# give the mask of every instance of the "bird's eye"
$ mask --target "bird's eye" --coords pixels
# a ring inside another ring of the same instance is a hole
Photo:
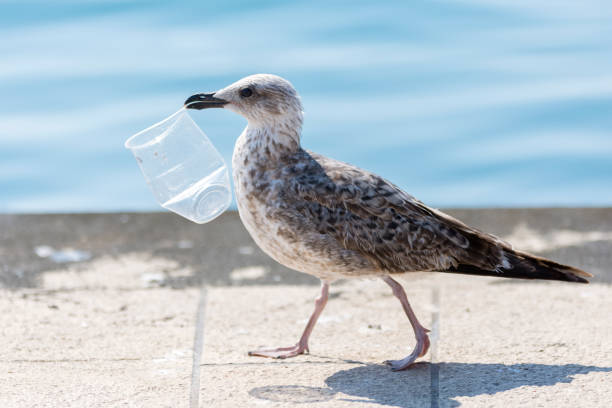
[[[240,96],[243,97],[250,97],[253,93],[251,89],[249,88],[245,88],[240,91]]]

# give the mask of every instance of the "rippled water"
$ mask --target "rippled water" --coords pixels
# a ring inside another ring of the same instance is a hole
[[[123,141],[130,135],[171,114],[194,92],[218,89],[243,76],[259,72],[277,73],[291,80],[302,95],[306,113],[303,146],[379,173],[434,206],[612,205],[612,3],[606,1],[489,0],[333,3],[322,1],[287,2],[121,1],[0,1],[0,211],[94,211],[159,209]],[[229,162],[235,139],[244,125],[243,119],[225,110],[206,110],[192,115]]]

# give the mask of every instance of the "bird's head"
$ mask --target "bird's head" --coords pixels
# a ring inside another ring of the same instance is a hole
[[[256,74],[244,78],[216,92],[195,94],[185,101],[185,107],[189,109],[224,108],[231,110],[243,116],[248,120],[250,125],[261,126],[273,126],[277,124],[290,124],[301,126],[302,118],[302,107],[299,95],[290,82],[278,76],[269,74]]]

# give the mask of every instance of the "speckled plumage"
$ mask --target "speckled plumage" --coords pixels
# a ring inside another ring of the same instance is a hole
[[[302,149],[299,142],[302,122],[301,105],[289,110],[290,115],[270,114],[267,120],[251,121],[237,141],[233,157],[234,181],[239,212],[244,224],[259,246],[274,259],[290,268],[328,280],[340,278],[420,271],[462,272],[514,277],[525,272],[514,270],[520,264],[533,271],[536,278],[546,278],[535,273],[532,258],[527,260],[526,255],[512,250],[510,245],[493,236],[474,229],[439,211],[428,207],[383,178],[353,166]],[[565,274],[569,280],[574,280],[575,269],[571,268]]]
[[[550,279],[586,282],[587,272],[513,250],[510,245],[493,236],[474,229],[439,211],[428,207],[383,178],[353,166],[302,149],[300,142],[302,123],[302,106],[297,93],[288,81],[276,76],[261,74],[245,78],[215,93],[214,97],[226,103],[225,107],[246,117],[249,123],[236,142],[232,162],[237,203],[241,219],[256,243],[270,256],[287,267],[319,277],[324,281],[321,299],[299,343],[294,347],[258,351],[253,354],[271,357],[289,357],[307,350],[308,337],[327,298],[327,282],[340,278],[381,276],[389,285],[402,304],[413,326],[418,342],[414,352],[405,359],[391,363],[394,369],[404,369],[427,350],[429,342],[424,328],[418,322],[401,287],[390,276],[394,274],[419,271],[435,271],[536,279]]]

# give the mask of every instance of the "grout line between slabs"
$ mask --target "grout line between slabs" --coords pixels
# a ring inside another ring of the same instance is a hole
[[[440,291],[438,287],[434,287],[432,291],[432,302],[433,306],[432,317],[432,327],[430,339],[431,339],[430,356],[430,388],[431,408],[439,408],[439,365],[437,364],[438,344],[440,333],[440,321],[439,317],[440,313]]]
[[[204,333],[205,311],[207,296],[207,290],[205,286],[202,286],[200,291],[199,300],[196,313],[196,324],[193,347],[193,351],[191,380],[189,404],[190,408],[199,408],[199,399],[201,384],[200,374],[201,370],[200,368],[203,349]]]

